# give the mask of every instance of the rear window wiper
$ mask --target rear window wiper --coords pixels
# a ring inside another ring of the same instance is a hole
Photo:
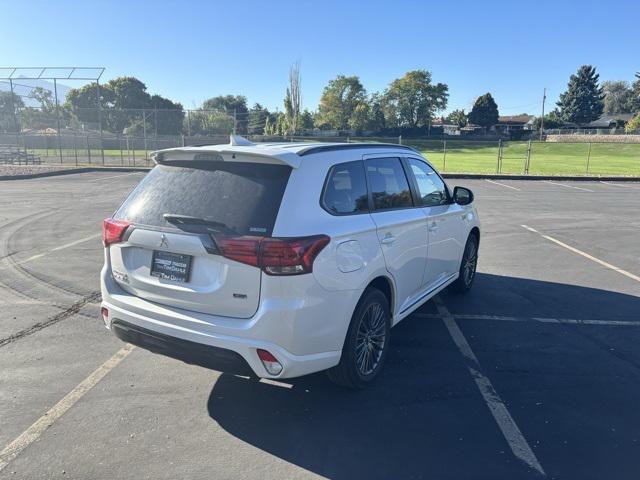
[[[180,228],[187,230],[189,226],[197,226],[204,227],[205,230],[212,230],[221,233],[235,233],[235,231],[222,222],[211,220],[204,218],[175,214],[165,213],[163,216],[164,220]]]

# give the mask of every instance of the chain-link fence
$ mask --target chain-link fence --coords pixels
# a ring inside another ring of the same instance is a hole
[[[593,142],[561,143],[530,141],[485,141],[479,140],[384,137],[268,136],[262,135],[247,135],[251,141],[340,142],[370,142],[401,143],[412,147],[424,154],[441,172],[474,173],[586,175],[627,175],[640,176],[640,143],[597,143]],[[229,143],[229,135],[193,136],[180,135],[151,137],[125,136],[102,137],[77,134],[0,134],[0,150],[8,145],[20,152],[21,159],[14,162],[25,161],[77,165],[150,166],[149,153],[155,150],[180,146]]]
[[[150,164],[149,153],[160,149],[192,145],[228,143],[228,134],[234,131],[256,141],[274,141],[373,142],[402,143],[413,147],[425,154],[436,167],[445,172],[542,174],[640,175],[640,136],[599,135],[595,132],[583,132],[578,136],[564,135],[558,140],[544,142],[473,139],[462,137],[430,137],[416,138],[361,136],[344,136],[344,131],[342,136],[329,136],[331,132],[289,136],[265,135],[269,123],[261,112],[233,112],[217,110],[110,109],[82,108],[73,111],[45,107],[0,110],[0,163],[42,162],[75,165],[144,166]]]

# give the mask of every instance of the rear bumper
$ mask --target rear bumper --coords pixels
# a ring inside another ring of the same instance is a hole
[[[293,309],[288,302],[274,300],[263,303],[254,317],[247,319],[220,317],[192,312],[151,302],[127,293],[120,288],[105,268],[102,272],[102,306],[108,309],[108,318],[104,320],[106,327],[122,340],[139,346],[150,351],[223,372],[247,375],[247,365],[254,376],[265,378],[288,378],[301,376],[330,368],[338,364],[350,314],[345,309],[346,317],[327,315],[327,304],[317,305],[310,298],[299,308]],[[281,373],[275,377],[267,372],[257,354],[258,349],[266,350],[276,357],[283,368]],[[345,306],[352,299],[344,299]]]
[[[180,360],[186,363],[198,365],[216,370],[239,375],[250,376],[255,374],[244,358],[236,352],[222,348],[204,345],[155,332],[117,319],[111,325],[111,329],[117,337],[126,342],[156,353]]]
[[[141,315],[120,307],[113,302],[103,299],[102,306],[107,308],[109,312],[107,327],[111,329],[115,335],[125,341],[139,346],[145,349],[190,363],[196,364],[222,372],[247,375],[246,370],[240,369],[243,373],[238,372],[238,363],[248,365],[253,375],[263,378],[288,378],[301,376],[330,368],[338,364],[342,351],[334,351],[295,356],[277,344],[260,340],[218,335],[195,330],[188,330],[173,324],[160,320],[156,317]],[[257,354],[257,349],[264,349],[273,354],[284,368],[278,376],[271,375],[266,371]],[[233,355],[235,361],[229,361]],[[237,362],[239,356],[243,362]]]

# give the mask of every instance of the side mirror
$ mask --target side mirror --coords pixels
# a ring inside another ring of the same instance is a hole
[[[458,186],[455,186],[453,193],[453,200],[458,204],[464,206],[472,203],[474,199],[474,195],[470,189]]]

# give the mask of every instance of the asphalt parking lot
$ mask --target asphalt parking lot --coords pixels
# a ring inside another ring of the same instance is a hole
[[[392,353],[382,377],[372,388],[359,392],[341,391],[320,374],[284,382],[258,382],[191,366],[135,348],[129,349],[105,330],[99,317],[100,224],[142,177],[141,173],[96,172],[38,179],[0,181],[0,478],[312,478],[349,479],[360,478],[635,479],[640,467],[640,183],[584,181],[447,180],[450,185],[464,185],[473,189],[483,225],[477,281],[468,296],[444,293],[397,326],[392,333]]]

